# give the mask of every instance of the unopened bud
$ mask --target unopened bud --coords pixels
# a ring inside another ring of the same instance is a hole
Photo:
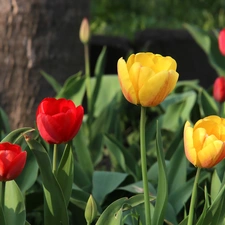
[[[87,18],[84,18],[81,23],[79,35],[80,35],[80,39],[83,44],[85,44],[89,42],[90,36],[90,30],[89,23]]]
[[[219,77],[215,80],[213,87],[213,96],[216,101],[220,102],[224,102],[225,100],[225,77],[221,77],[223,76]]]
[[[85,218],[88,224],[89,222],[90,224],[96,219],[97,215],[97,206],[94,199],[92,195],[90,195],[90,196],[87,203],[85,210]]]

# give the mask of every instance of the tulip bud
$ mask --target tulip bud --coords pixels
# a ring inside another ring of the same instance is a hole
[[[87,223],[91,224],[95,219],[97,216],[97,206],[91,194],[90,196],[87,203],[85,210],[85,218],[87,222]]]
[[[215,80],[213,88],[213,95],[215,100],[222,103],[223,102],[225,101],[225,77],[219,77]]]
[[[225,28],[221,30],[219,34],[218,41],[219,49],[221,53],[221,54],[225,56]]]
[[[82,21],[80,28],[80,30],[79,34],[81,42],[84,44],[88,43],[90,38],[90,30],[89,23],[87,18],[84,18]]]

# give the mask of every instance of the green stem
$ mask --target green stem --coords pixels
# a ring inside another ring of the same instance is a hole
[[[222,117],[222,109],[223,103],[219,103],[221,102],[217,103],[219,104],[218,107],[218,116]]]
[[[1,196],[0,194],[1,198],[0,200],[1,202],[1,206],[3,211],[4,211],[4,207],[5,201],[4,203],[5,195],[5,185],[6,185],[5,181],[2,181],[1,184]]]
[[[55,175],[57,168],[57,157],[58,153],[57,148],[57,144],[54,144],[53,155],[53,160],[52,171]]]
[[[85,68],[86,84],[87,100],[88,109],[88,113],[90,113],[92,104],[91,87],[90,70],[89,53],[89,48],[88,44],[84,44],[84,50],[85,64]]]
[[[187,225],[193,225],[194,212],[197,196],[197,188],[200,175],[200,170],[202,169],[198,168],[197,169],[196,175],[195,177],[194,186],[193,186],[191,199],[189,212],[188,221]]]
[[[151,225],[151,220],[150,207],[149,190],[148,186],[147,169],[146,155],[145,136],[145,131],[146,113],[146,109],[145,107],[141,107],[140,127],[140,142],[141,158],[142,174],[144,193],[144,197],[145,213],[146,225]]]

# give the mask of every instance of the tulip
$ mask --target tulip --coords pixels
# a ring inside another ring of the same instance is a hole
[[[219,49],[221,53],[221,54],[225,56],[225,28],[221,30],[218,37],[218,41]]]
[[[7,181],[12,180],[18,177],[22,171],[25,165],[26,161],[27,153],[26,151],[22,151],[21,147],[19,145],[13,144],[6,142],[2,142],[4,143],[0,143],[0,181]]]
[[[132,54],[128,59],[126,63],[123,58],[119,58],[117,66],[119,80],[120,84],[123,94],[128,101],[134,104],[144,106],[155,106],[161,103],[174,88],[178,79],[179,74],[176,71],[177,65],[175,60],[169,56],[165,57],[158,54],[148,53],[139,53],[137,54]]]
[[[186,156],[189,161],[195,166],[201,168],[210,168],[214,166],[218,163],[225,158],[225,143],[224,145],[225,137],[225,119],[221,118],[217,116],[209,116],[201,119],[195,123],[194,127],[191,126],[190,122],[186,121],[184,129],[184,147]]]
[[[215,80],[213,88],[213,95],[215,100],[222,103],[223,102],[225,101],[225,77],[219,77]]]
[[[58,100],[54,98],[45,98],[39,105],[36,113],[36,117],[37,127],[42,138],[47,142],[51,144],[58,144],[67,142],[73,139],[78,132],[82,123],[84,111],[83,107],[81,106],[76,107],[73,101],[62,98]]]
[[[80,41],[84,44],[88,43],[90,38],[90,30],[89,23],[87,18],[84,18],[81,23],[79,34],[80,38]]]

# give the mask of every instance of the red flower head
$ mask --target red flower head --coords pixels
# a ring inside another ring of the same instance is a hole
[[[22,151],[21,147],[19,145],[13,144],[6,142],[2,142],[4,143],[0,143],[0,181],[7,181],[15,179],[18,175],[19,176],[23,169],[25,165],[26,161],[27,153],[26,151]]]
[[[225,100],[225,77],[219,77],[215,80],[213,88],[213,95],[215,100],[219,102],[224,102]]]
[[[225,28],[220,31],[218,39],[219,49],[221,53],[221,54],[225,56]]]
[[[82,123],[84,111],[83,107],[81,106],[76,107],[73,101],[62,98],[58,100],[54,98],[44,98],[38,107],[36,114],[37,127],[42,138],[47,142],[53,144],[58,144],[67,142],[73,139],[78,132]]]

